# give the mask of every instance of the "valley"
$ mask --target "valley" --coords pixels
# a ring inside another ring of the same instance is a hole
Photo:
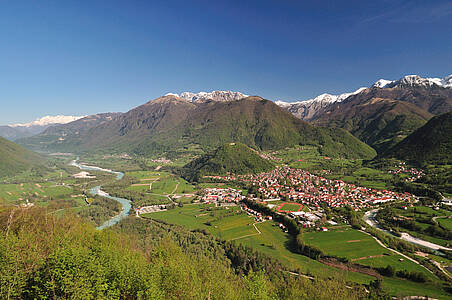
[[[255,175],[239,174],[199,175],[195,177],[183,176],[198,180],[189,182],[177,172],[183,157],[173,160],[124,155],[112,156],[92,155],[77,161],[78,157],[69,155],[52,156],[57,162],[54,169],[42,183],[2,183],[0,199],[9,203],[45,207],[48,212],[59,216],[76,214],[91,221],[100,230],[110,227],[114,230],[125,220],[138,218],[182,227],[192,231],[202,231],[219,239],[250,248],[278,261],[291,272],[317,278],[340,278],[352,285],[361,284],[369,285],[376,280],[380,280],[382,290],[393,295],[410,295],[428,292],[435,297],[444,297],[439,278],[430,264],[424,265],[425,255],[436,262],[438,254],[428,249],[411,244],[395,246],[396,237],[392,234],[382,238],[367,229],[360,216],[376,207],[394,207],[407,206],[416,209],[423,203],[417,196],[387,192],[396,186],[395,181],[409,179],[420,170],[409,170],[404,173],[397,163],[388,170],[377,169],[359,159],[333,158],[323,156],[315,146],[300,146],[277,151],[255,152],[275,166],[270,173],[259,171]],[[437,220],[442,224],[452,217],[452,211],[441,209],[433,214],[445,218]],[[439,264],[447,268],[449,260],[444,256],[439,258]],[[384,273],[387,266],[393,266],[391,277]],[[73,178],[81,171],[89,172],[82,178]],[[307,249],[299,250],[298,239]],[[329,198],[329,193],[345,198]],[[407,279],[414,274],[422,279]]]
[[[256,281],[253,274],[262,274],[279,295],[300,285],[339,284],[340,293],[348,294],[345,298],[427,296],[439,299],[451,299],[451,232],[452,206],[448,199],[452,194],[449,177],[452,166],[450,143],[450,113],[433,116],[436,110],[422,111],[418,102],[408,101],[402,89],[410,89],[402,79],[399,85],[386,88],[375,87],[322,100],[318,113],[323,114],[322,118],[314,114],[310,123],[300,119],[283,103],[275,103],[260,97],[228,92],[167,94],[124,113],[97,114],[50,127],[34,136],[18,140],[19,145],[0,139],[6,164],[1,165],[0,200],[6,221],[19,212],[24,217],[35,212],[59,222],[66,218],[78,220],[98,235],[116,234],[133,242],[138,251],[152,251],[168,243],[176,243],[186,255],[200,255],[210,263],[225,265],[232,272]],[[428,93],[416,85],[417,99],[429,97],[431,89],[440,89],[445,108],[449,104],[448,92],[439,87],[429,87]],[[385,93],[398,99],[377,101],[375,97]],[[343,115],[338,115],[331,103],[340,104]],[[347,127],[337,123],[338,118],[346,121]],[[344,120],[356,114],[360,119]],[[377,112],[384,113],[370,120]],[[36,154],[25,148],[41,151]]]
[[[121,300],[452,300],[452,38],[452,0],[298,1],[251,0],[247,1],[104,1],[15,1],[2,1],[0,12],[0,177],[0,299]]]

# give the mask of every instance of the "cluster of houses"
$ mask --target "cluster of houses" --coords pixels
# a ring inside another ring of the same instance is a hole
[[[375,204],[391,201],[408,201],[413,200],[413,196],[408,193],[397,193],[386,190],[377,190],[369,188],[356,186],[340,180],[331,180],[315,175],[303,170],[286,167],[279,167],[270,172],[253,175],[225,176],[220,178],[227,181],[229,176],[237,180],[248,182],[257,187],[257,191],[261,199],[273,198],[280,198],[305,204],[311,207],[320,208],[322,203],[330,207],[337,207],[350,206],[357,210],[367,208]]]
[[[309,228],[315,226],[316,222],[320,221],[323,216],[324,215],[320,212],[310,212],[299,211],[295,212],[290,212],[289,216],[295,219],[297,219],[298,223],[302,224],[304,228]]]
[[[217,175],[206,175],[202,178],[211,179],[222,181],[234,181],[238,179],[238,177],[234,175],[227,175],[223,176]]]
[[[410,177],[404,180],[408,182],[413,182],[419,179],[425,175],[424,171],[422,169],[410,168],[407,167],[405,162],[400,162],[398,166],[397,165],[395,170],[391,170],[387,173],[398,175],[396,174],[408,174]]]
[[[203,195],[200,201],[207,203],[213,203],[219,206],[229,205],[234,205],[244,198],[242,195],[242,191],[231,188],[207,188],[203,190]]]
[[[168,210],[166,205],[152,205],[150,206],[144,206],[136,208],[136,215],[138,216],[141,214],[150,213],[162,211]]]
[[[155,163],[167,164],[172,163],[172,161],[168,159],[164,158],[159,158],[157,159],[152,159],[151,161]]]
[[[241,207],[241,209],[247,213],[248,215],[253,216],[254,216],[256,221],[258,222],[262,222],[266,219],[268,220],[272,220],[272,217],[270,216],[263,216],[262,213],[256,211],[248,207],[244,204],[242,204]]]

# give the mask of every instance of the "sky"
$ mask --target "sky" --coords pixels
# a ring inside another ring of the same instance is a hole
[[[0,3],[0,124],[27,122],[46,115],[86,115],[103,112],[119,111],[123,112],[169,92],[227,90],[239,91],[273,100],[297,101],[311,98],[323,93],[340,93],[352,91],[362,86],[368,86],[380,78],[397,79],[408,74],[417,74],[427,77],[443,77],[452,73],[452,1],[432,0],[419,1],[385,0],[328,1],[258,0],[129,1],[36,1],[6,0]]]

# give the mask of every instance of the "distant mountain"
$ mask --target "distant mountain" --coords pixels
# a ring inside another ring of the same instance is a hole
[[[30,151],[12,142],[0,137],[0,178],[6,176],[10,176],[19,173],[36,166],[41,165],[43,158],[37,154]]]
[[[290,103],[281,101],[276,101],[275,103],[280,106],[284,108],[293,114],[297,117],[306,121],[309,121],[316,117],[318,111],[334,103],[341,102],[345,99],[352,95],[359,93],[366,88],[360,88],[354,92],[348,93],[344,93],[339,95],[323,94],[311,99],[304,101]]]
[[[436,114],[443,113],[452,110],[452,102],[451,98],[452,92],[452,74],[443,78],[423,78],[417,75],[408,75],[398,80],[390,80],[380,79],[370,87],[382,89],[376,97],[390,99],[400,100],[410,102],[431,113]],[[360,88],[354,92],[337,95],[323,94],[312,99],[290,103],[276,100],[276,104],[284,108],[303,120],[311,121],[322,117],[323,110],[329,106],[343,101],[349,97],[353,96],[362,92],[366,88]]]
[[[168,95],[149,102],[120,115],[78,133],[61,132],[51,135],[49,133],[50,128],[40,135],[23,141],[24,145],[54,151],[124,151],[147,155],[165,153],[181,153],[194,150],[209,151],[229,142],[240,142],[256,149],[278,149],[299,144],[318,145],[324,155],[348,157],[371,157],[376,154],[372,149],[343,130],[338,129],[318,128],[299,119],[270,101],[257,97],[249,97],[233,101],[191,101],[172,95]]]
[[[325,94],[307,101],[292,103],[275,102],[279,105],[300,118],[321,126],[336,127],[346,129],[360,139],[373,147],[380,153],[384,152],[421,126],[434,115],[447,112],[452,110],[452,75],[442,78],[425,78],[415,75],[409,75],[394,81],[382,79],[373,84],[371,88],[358,90],[353,93],[336,96]]]
[[[213,151],[198,158],[189,163],[182,168],[183,176],[190,181],[199,181],[203,176],[210,175],[242,174],[253,174],[272,170],[274,166],[271,162],[263,158],[254,150],[241,143],[227,143]]]
[[[214,91],[210,92],[198,92],[200,93],[184,92],[179,95],[175,93],[169,93],[164,96],[175,96],[190,102],[198,102],[211,100],[218,101],[230,101],[239,100],[249,96],[239,92],[227,91]]]
[[[92,128],[105,122],[110,121],[122,114],[120,113],[104,113],[78,118],[70,123],[49,126],[43,131],[35,136],[28,137],[16,140],[18,143],[28,148],[36,150],[41,150],[46,149],[47,145],[50,145],[63,142],[68,135],[73,142],[77,144],[77,138],[84,135]]]
[[[350,97],[343,102],[335,105],[331,105],[320,111],[313,123],[322,126],[339,127],[347,130],[360,139],[375,148],[379,153],[383,152],[400,141],[412,132],[427,122],[433,115],[411,103],[387,98],[379,97],[379,89],[368,89],[358,94]]]
[[[394,81],[387,80],[381,79],[374,84],[373,87],[386,88],[392,88],[397,87],[401,88],[406,87],[424,87],[426,88],[431,87],[435,87],[452,88],[452,74],[443,78],[423,78],[417,75],[408,75],[398,80]]]
[[[50,126],[57,124],[65,124],[83,118],[83,116],[67,116],[60,115],[56,116],[46,116],[29,123],[19,124],[15,124],[0,126],[0,136],[10,140],[14,141],[18,139],[32,136],[40,133]]]
[[[402,141],[389,150],[389,151],[382,155],[384,157],[394,157],[408,161],[415,162],[421,164],[429,163],[438,164],[452,164],[452,111],[441,115],[436,116],[429,120],[426,124],[415,131]]]

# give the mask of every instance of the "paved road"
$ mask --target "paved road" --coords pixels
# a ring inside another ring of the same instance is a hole
[[[383,231],[392,235],[391,233],[378,227],[378,224],[376,220],[375,221],[375,216],[378,210],[379,209],[375,209],[365,213],[363,217],[364,221],[371,226],[379,230]],[[433,274],[433,272],[415,260],[393,249],[387,247],[379,240],[375,237],[371,235],[379,244],[387,249],[404,257],[405,257],[410,260],[423,267],[431,273]],[[439,263],[438,264],[434,263],[439,269],[441,271],[447,276],[450,278],[451,276],[443,269]],[[429,244],[431,244],[444,248],[446,248],[432,243]],[[425,243],[429,243],[425,241],[421,240],[419,240]],[[370,235],[369,233],[362,231],[364,233]],[[409,242],[412,242],[409,240],[403,239]],[[402,236],[403,238],[403,234],[402,232]],[[412,238],[414,237],[409,236]],[[406,235],[405,238],[407,238]]]
[[[394,249],[388,247],[377,238],[366,232],[361,230],[358,230],[361,232],[370,236],[376,240],[378,244],[386,249],[395,253],[417,264],[421,266],[431,273],[433,274],[433,272],[424,266],[419,263],[419,262],[412,258]]]
[[[430,249],[435,250],[445,250],[452,251],[452,249],[423,240],[412,236],[410,234],[403,232],[405,233],[401,233],[401,235],[400,239],[401,239],[414,244],[423,246]],[[366,223],[375,228],[391,235],[394,236],[392,233],[379,227],[375,217],[379,209],[374,209],[369,211],[364,214],[363,219]]]

